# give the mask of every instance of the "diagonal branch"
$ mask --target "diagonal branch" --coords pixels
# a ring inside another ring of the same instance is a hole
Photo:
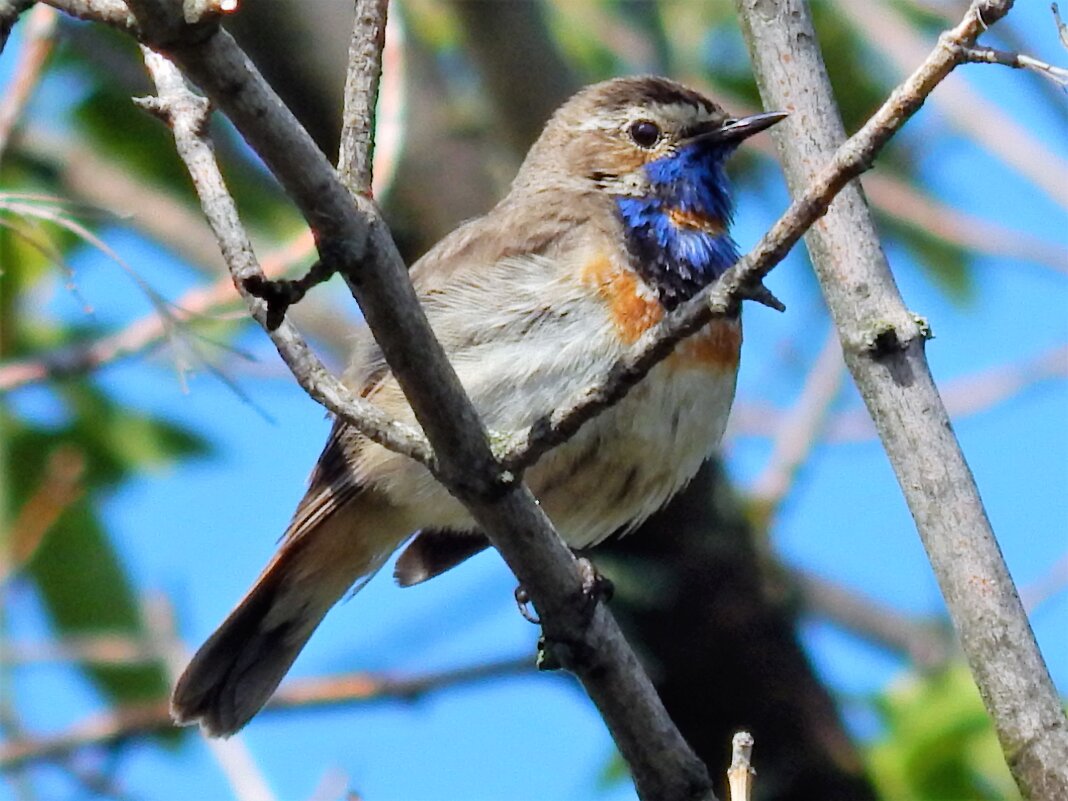
[[[166,59],[146,50],[145,55],[161,98],[143,101],[143,105],[164,117],[174,130],[178,150],[194,178],[204,211],[220,243],[235,284],[256,319],[266,328],[266,305],[251,295],[245,287],[250,278],[265,279],[238,217],[236,208],[215,162],[213,151],[205,136],[208,107],[206,102],[188,91],[180,74]],[[285,321],[268,332],[279,353],[309,394],[336,414],[359,419],[367,436],[385,446],[425,463],[431,460],[429,448],[419,433],[390,418],[368,401],[355,397],[321,362],[291,323]]]
[[[1068,798],[1068,723],[993,533],[974,480],[959,447],[924,355],[925,325],[905,307],[896,286],[863,195],[855,185],[842,192],[830,214],[806,235],[810,254],[841,339],[846,362],[876,426],[923,541],[980,692],[996,727],[1005,757],[1024,796],[1034,799]],[[813,178],[813,166],[849,147],[836,107],[805,0],[781,0],[771,12],[760,0],[736,0],[764,103],[796,110],[788,129],[777,138],[791,190],[796,196]],[[982,31],[1009,12],[1011,0],[974,0],[960,26],[941,36],[937,50],[905,85],[931,86],[961,61],[963,48],[971,47]],[[915,111],[918,102],[904,104]]]
[[[238,299],[231,277],[227,276],[208,286],[192,289],[173,303],[174,315],[173,321],[154,311],[134,321],[112,334],[33,357],[0,363],[0,395],[27,385],[72,375],[79,375],[149,350],[172,335],[173,322],[182,323],[217,312]],[[305,231],[288,244],[268,254],[263,261],[262,267],[265,275],[274,276],[306,257],[312,246],[311,238]]]
[[[41,77],[44,65],[52,49],[56,23],[58,16],[54,9],[39,5],[28,16],[24,32],[26,40],[19,55],[19,63],[0,103],[0,163],[3,158],[12,133]],[[19,9],[18,3],[8,11],[2,7],[6,0],[0,0],[0,16]]]
[[[984,47],[972,47],[970,48],[961,48],[961,58],[970,63],[977,63],[998,64],[1017,69],[1026,69],[1047,77],[1063,89],[1068,88],[1068,69],[1052,65],[1024,54]]]

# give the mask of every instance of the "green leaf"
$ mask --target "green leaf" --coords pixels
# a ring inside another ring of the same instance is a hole
[[[148,636],[135,594],[120,561],[97,518],[90,501],[84,498],[70,506],[48,533],[28,566],[28,572],[35,582],[42,601],[56,629],[64,635],[117,634],[142,639]],[[160,664],[117,666],[85,666],[86,673],[104,694],[115,701],[132,702],[152,700],[167,696],[169,684],[164,666]]]
[[[967,667],[960,662],[933,676],[910,675],[876,700],[876,708],[886,728],[884,738],[869,747],[867,753],[870,774],[879,791],[880,797],[897,801],[961,801],[965,800],[1014,801],[1020,797],[1006,765],[991,724]]]
[[[209,449],[206,441],[187,429],[164,420],[135,412],[120,405],[84,381],[71,381],[60,384],[60,392],[70,411],[73,421],[66,435],[86,451],[93,476],[93,486],[112,485],[147,467],[159,466],[175,459],[206,454]]]

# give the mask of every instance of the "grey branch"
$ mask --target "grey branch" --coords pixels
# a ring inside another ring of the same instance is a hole
[[[1017,69],[1026,69],[1045,76],[1064,89],[1068,89],[1068,69],[1054,66],[1024,54],[984,47],[960,47],[960,59],[972,63],[998,64]]]
[[[372,170],[376,105],[380,80],[386,26],[387,0],[356,0],[354,28],[349,51],[338,171],[347,185],[358,193],[369,194],[372,183]]]
[[[791,574],[806,612],[817,617],[823,618],[853,634],[906,657],[920,670],[933,670],[943,667],[956,652],[954,639],[948,622],[940,619],[915,618],[841,585],[796,568]]]
[[[995,539],[972,476],[958,445],[924,357],[925,331],[903,304],[883,253],[862,193],[854,186],[845,189],[822,224],[808,232],[807,243],[829,307],[840,334],[846,362],[875,423],[925,545],[965,653],[996,728],[1009,766],[1025,797],[1051,800],[1068,797],[1068,727],[1059,701]],[[856,137],[840,147],[845,137],[804,0],[783,0],[770,12],[759,0],[736,0],[764,102],[770,107],[793,109],[794,115],[777,139],[794,196],[815,179],[813,166],[837,158],[875,124],[915,111],[926,92],[961,61],[962,51],[1011,8],[1011,0],[973,2],[962,23],[942,36],[935,51]]]

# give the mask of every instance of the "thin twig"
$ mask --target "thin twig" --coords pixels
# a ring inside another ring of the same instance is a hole
[[[139,34],[135,18],[124,0],[54,0],[43,0],[48,4],[69,15],[83,20],[101,22],[125,31],[135,36]]]
[[[1068,798],[1068,722],[1003,559],[973,477],[962,455],[924,355],[925,325],[903,305],[862,193],[852,186],[840,194],[828,216],[808,233],[807,244],[828,305],[838,329],[848,367],[875,423],[937,577],[963,649],[998,734],[1007,761],[1024,797],[1036,799]],[[767,106],[797,110],[777,139],[791,191],[797,194],[813,179],[814,167],[832,156],[845,137],[806,2],[802,0],[782,0],[770,14],[760,0],[737,0],[761,95]],[[971,46],[980,34],[1009,11],[1012,0],[974,0],[962,24],[941,36],[938,48],[905,87],[937,84],[960,60],[959,48]]]
[[[727,773],[729,785],[729,801],[750,801],[752,792],[753,781],[756,774],[751,763],[754,739],[750,733],[745,731],[739,731],[732,737],[732,761]]]
[[[62,446],[49,456],[37,486],[33,488],[9,524],[5,534],[4,547],[0,552],[0,587],[21,569],[32,557],[48,532],[59,517],[82,496],[85,490],[83,483],[86,461],[85,454],[73,446]]]
[[[850,633],[905,657],[922,670],[933,670],[944,666],[956,650],[950,623],[945,620],[916,619],[846,587],[802,570],[793,570],[790,577],[797,587],[803,607],[806,613],[826,620]]]
[[[1068,274],[1068,252],[1062,244],[1008,227],[990,218],[971,214],[947,204],[911,184],[891,168],[876,168],[862,175],[862,184],[870,202],[878,209],[910,226],[918,228],[948,243],[978,254],[995,255],[1007,261],[1031,261],[1047,266],[1062,274]],[[724,99],[724,105],[740,116],[761,111],[739,95],[716,84],[714,94]],[[778,158],[771,137],[754,137],[746,146],[770,158]]]
[[[1047,266],[1063,275],[1068,275],[1068,251],[1060,244],[1004,225],[988,217],[971,214],[949,205],[919,189],[913,187],[904,180],[886,172],[873,171],[866,174],[862,180],[865,192],[873,204],[879,209],[948,243],[980,255],[993,255],[1003,260],[1004,269],[1020,269],[1016,262],[1025,260]]]
[[[1016,170],[1062,207],[1068,207],[1068,165],[1035,133],[974,90],[962,79],[947,84],[944,91],[933,96],[932,105],[944,113],[951,123],[999,159]],[[857,3],[852,0],[836,0],[836,9],[863,35],[869,44],[903,72],[921,58],[928,46],[904,17],[901,8],[885,0]],[[974,42],[947,41],[946,45],[955,48],[970,47]],[[954,60],[959,61],[964,57],[959,53],[954,53]]]
[[[1041,606],[1059,594],[1065,592],[1068,587],[1068,554],[1064,554],[1051,565],[1041,577],[1021,589],[1021,597],[1025,607],[1030,615],[1034,615]]]
[[[143,639],[115,633],[111,634],[69,635],[39,642],[25,642],[5,640],[0,643],[0,665],[26,666],[53,663],[82,663],[97,666],[127,666],[159,663],[161,655],[153,645]]]
[[[156,313],[150,313],[132,322],[119,331],[88,343],[74,345],[62,350],[35,357],[0,364],[0,394],[20,387],[70,375],[79,375],[146,351],[168,337],[170,320]],[[211,285],[190,290],[173,304],[175,320],[183,324],[198,317],[209,316],[240,299],[230,276],[226,276]],[[311,235],[304,231],[291,242],[265,256],[262,265],[265,276],[279,275],[298,261],[305,260],[313,246]]]
[[[1068,345],[1059,345],[1028,360],[1004,365],[947,381],[941,393],[948,412],[954,420],[982,413],[1019,396],[1022,392],[1042,382],[1068,379]],[[877,434],[869,415],[862,409],[843,412],[831,418],[825,429],[825,441],[840,443],[868,440]]]
[[[1062,20],[1059,9],[1058,4],[1054,2],[1051,5],[1051,11],[1053,15],[1055,24],[1061,44],[1068,50],[1068,26]]]
[[[361,431],[376,442],[424,463],[432,462],[430,450],[423,437],[412,428],[391,419],[371,403],[355,396],[333,376],[310,349],[297,330],[286,320],[273,330],[266,325],[267,307],[245,290],[245,283],[251,276],[263,280],[263,272],[257,262],[206,138],[207,104],[187,89],[179,72],[170,62],[146,49],[145,56],[160,96],[154,105],[173,129],[179,153],[185,161],[195,182],[206,215],[219,240],[235,283],[255,318],[265,327],[283,359],[300,379],[305,390],[336,414],[360,421]]]
[[[1063,88],[1068,89],[1068,69],[1054,66],[1024,54],[985,47],[967,47],[961,49],[961,59],[967,62],[972,63],[998,64],[1012,68],[1030,70],[1046,77]]]
[[[534,673],[532,658],[525,656],[408,677],[363,673],[343,674],[290,681],[282,686],[265,708],[265,713],[356,705],[393,700],[412,701],[431,693],[461,685],[476,684],[491,679]],[[166,700],[148,704],[125,706],[84,720],[58,735],[34,739],[10,740],[0,744],[0,770],[6,771],[35,762],[61,759],[83,748],[105,746],[132,738],[173,730],[173,722]]]
[[[31,11],[25,25],[23,42],[18,64],[0,102],[0,163],[2,163],[11,134],[41,77],[44,65],[52,49],[58,15],[55,10],[40,4]]]

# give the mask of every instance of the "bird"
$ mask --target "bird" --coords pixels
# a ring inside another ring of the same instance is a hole
[[[740,257],[729,230],[734,205],[724,164],[742,141],[785,118],[779,111],[734,118],[702,93],[659,75],[615,78],[583,88],[554,112],[521,164],[508,192],[491,211],[456,228],[413,264],[410,273],[418,298],[457,375],[487,428],[498,433],[522,430],[606,376],[613,365],[668,313],[715,281]],[[418,462],[378,446],[344,420],[336,419],[302,498],[275,554],[246,595],[194,656],[175,686],[170,709],[177,725],[199,724],[209,736],[229,736],[241,729],[265,705],[324,616],[339,600],[360,590],[405,542],[393,573],[400,586],[414,586],[453,567],[489,545],[466,509]],[[720,442],[734,396],[742,333],[738,315],[717,318],[680,344],[619,402],[585,424],[571,439],[549,451],[525,471],[525,480],[566,544],[577,551],[633,529],[682,489]],[[403,393],[368,329],[355,334],[352,360],[343,377],[349,387],[399,420],[418,426]]]

